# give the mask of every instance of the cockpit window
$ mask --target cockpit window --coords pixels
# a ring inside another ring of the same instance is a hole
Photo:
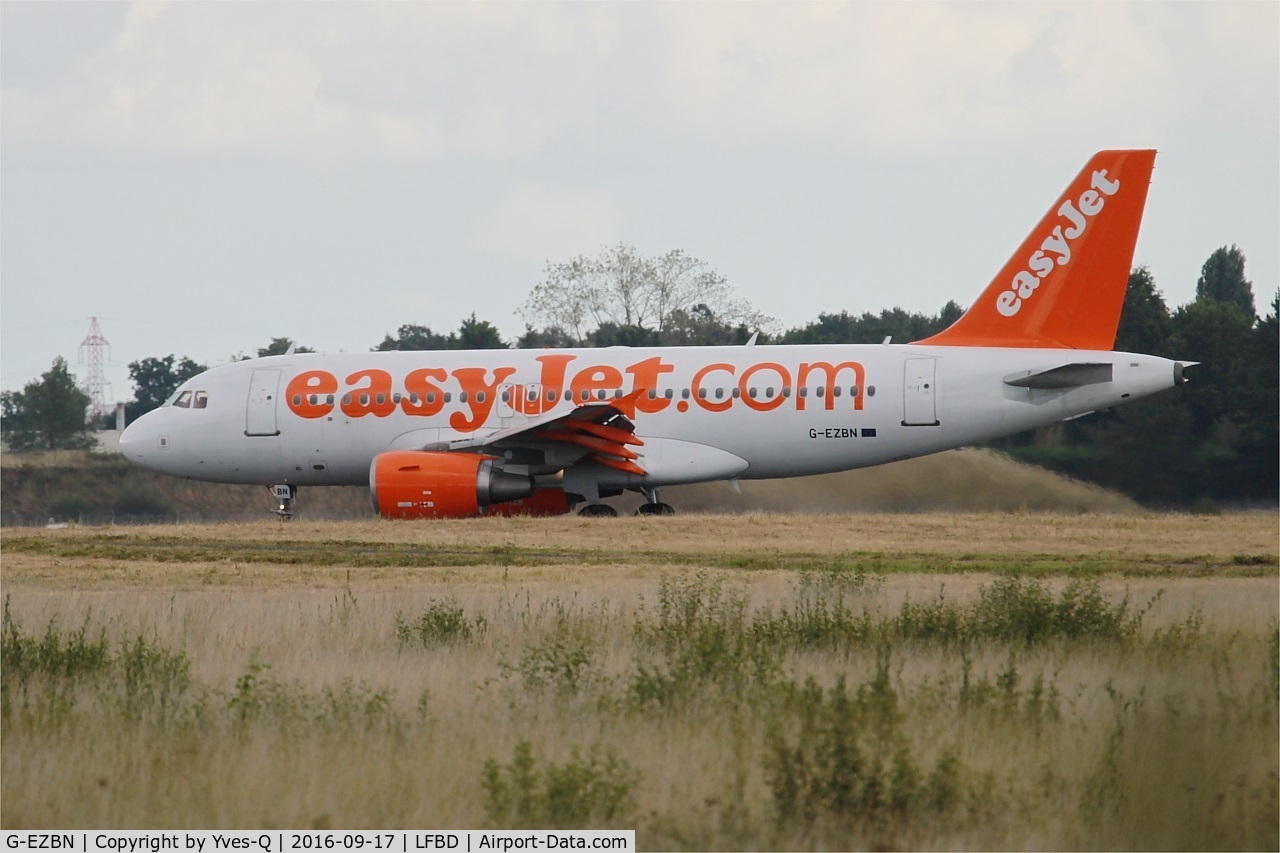
[[[202,409],[207,407],[208,403],[208,396],[207,392],[200,390],[192,390],[188,389],[177,392],[167,401],[166,405],[181,408],[189,408]]]

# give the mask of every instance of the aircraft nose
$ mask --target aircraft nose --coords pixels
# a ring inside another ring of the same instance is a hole
[[[138,428],[136,423],[128,425],[120,436],[119,444],[120,452],[131,458],[140,457],[140,448],[141,442]]]
[[[147,468],[148,457],[154,455],[156,440],[149,425],[144,423],[145,417],[128,425],[120,437],[119,446],[120,451],[129,461]]]

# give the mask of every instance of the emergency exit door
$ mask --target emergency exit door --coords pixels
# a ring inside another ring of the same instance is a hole
[[[902,424],[906,426],[939,426],[936,410],[936,358],[910,358],[905,360],[904,371],[904,414]]]

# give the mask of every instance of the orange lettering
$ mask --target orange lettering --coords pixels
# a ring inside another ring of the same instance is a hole
[[[443,389],[427,380],[432,379],[443,381],[447,379],[447,372],[442,368],[422,368],[411,372],[404,378],[405,389],[408,395],[401,401],[401,408],[407,414],[414,416],[430,416],[438,414],[444,406]],[[419,400],[416,404],[411,400],[415,394]]]
[[[386,417],[394,411],[396,406],[392,399],[392,382],[390,374],[385,371],[377,369],[369,369],[356,372],[346,377],[345,382],[349,387],[363,379],[369,379],[369,386],[361,388],[351,388],[340,408],[348,417],[357,418],[370,414],[380,417]]]
[[[620,371],[612,366],[599,365],[585,368],[574,377],[571,384],[572,396],[575,403],[582,403],[582,391],[588,392],[589,399],[596,399],[597,395],[591,392],[602,391],[614,391],[622,388],[622,375]]]
[[[720,370],[727,372],[732,376],[735,369],[732,364],[722,363],[714,363],[704,367],[694,375],[691,386],[693,398],[699,406],[709,411],[717,412],[729,410],[733,402],[731,397],[719,402],[715,402],[705,399],[701,384],[706,375],[713,371]]]
[[[784,400],[780,387],[776,396],[766,396],[762,399],[758,399],[751,396],[749,388],[750,379],[757,372],[763,370],[771,370],[779,374],[779,384],[783,387],[791,385],[791,375],[781,364],[766,362],[750,366],[743,373],[739,381],[739,387],[743,402],[749,407],[757,411],[770,411],[781,405]]]
[[[799,368],[797,381],[800,386],[805,386],[811,372],[821,370],[826,372],[825,397],[825,408],[832,411],[835,407],[834,392],[838,373],[846,368],[853,371],[857,393],[854,397],[854,410],[863,410],[864,367],[858,362],[844,362],[838,365],[822,362],[815,363],[802,363]],[[805,410],[805,397],[797,396],[797,410]]]
[[[451,427],[461,432],[472,432],[481,427],[488,418],[497,397],[496,389],[499,384],[516,372],[514,367],[503,367],[494,369],[492,382],[485,383],[486,368],[456,368],[452,373],[467,398],[466,402],[472,413],[470,420],[463,412],[453,412],[449,421]]]
[[[300,417],[312,419],[324,417],[333,411],[333,403],[328,401],[327,396],[337,392],[338,382],[335,376],[327,371],[314,370],[299,374],[292,379],[286,389],[286,399],[288,407]],[[319,399],[313,404],[309,399],[309,395],[316,395]]]
[[[669,400],[657,394],[660,374],[674,372],[674,366],[663,362],[659,356],[655,356],[626,368],[626,372],[633,376],[632,390],[642,390],[655,392],[655,398],[650,399],[648,394],[642,394],[635,400],[635,407],[639,412],[653,413],[663,410],[670,404]]]
[[[549,354],[535,358],[542,364],[541,379],[542,393],[537,403],[530,404],[526,401],[526,408],[524,413],[531,415],[539,414],[554,407],[554,403],[546,402],[546,391],[554,391],[557,399],[564,392],[567,367],[576,357],[572,355],[562,354]]]

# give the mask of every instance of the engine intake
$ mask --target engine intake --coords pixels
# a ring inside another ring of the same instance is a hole
[[[464,453],[416,451],[392,451],[376,456],[370,468],[370,489],[374,506],[382,516],[392,518],[461,518],[482,515],[490,505],[519,500],[533,495],[536,489],[533,477],[510,473],[495,465],[495,457]]]

